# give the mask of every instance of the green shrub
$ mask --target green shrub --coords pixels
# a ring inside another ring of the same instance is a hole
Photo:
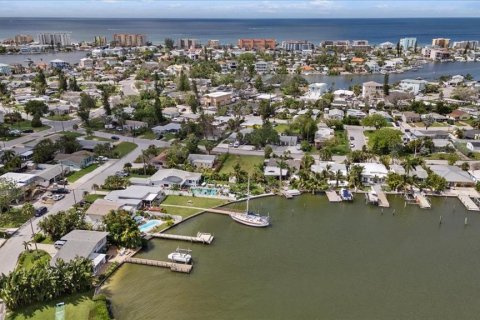
[[[39,243],[40,243],[46,239],[46,236],[42,233],[36,233],[33,238],[34,242]]]

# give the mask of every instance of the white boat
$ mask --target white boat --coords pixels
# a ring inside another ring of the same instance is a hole
[[[230,217],[235,221],[248,226],[255,227],[266,227],[270,225],[270,220],[269,216],[262,216],[249,211],[249,180],[248,182],[247,207],[245,213],[240,213],[238,214],[234,213],[230,214]]]
[[[183,263],[187,264],[191,262],[192,257],[190,253],[191,253],[191,250],[176,248],[178,249],[174,252],[173,252],[168,255],[168,259],[175,262]]]

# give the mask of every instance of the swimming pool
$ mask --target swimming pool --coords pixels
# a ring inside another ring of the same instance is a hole
[[[194,195],[200,195],[211,196],[215,196],[218,194],[218,190],[214,188],[208,188],[198,187],[196,188],[192,188],[191,190]]]
[[[146,223],[140,226],[139,229],[142,232],[147,232],[154,228],[155,227],[163,223],[159,220],[151,220]]]

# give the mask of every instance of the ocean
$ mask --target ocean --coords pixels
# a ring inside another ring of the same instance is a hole
[[[111,40],[114,33],[138,33],[145,34],[148,40],[154,43],[162,43],[167,36],[174,39],[185,38],[193,38],[205,42],[210,39],[218,39],[223,44],[237,43],[239,38],[273,38],[278,41],[287,40],[309,40],[316,44],[324,40],[369,40],[373,45],[388,41],[396,43],[401,37],[417,37],[419,43],[423,45],[431,43],[432,38],[442,37],[449,38],[453,41],[466,40],[480,40],[480,18],[407,18],[385,19],[232,19],[137,19],[59,18],[0,18],[0,39],[8,38],[21,33],[35,36],[39,33],[56,31],[61,32],[70,32],[73,41],[92,41],[95,35],[105,36]]]

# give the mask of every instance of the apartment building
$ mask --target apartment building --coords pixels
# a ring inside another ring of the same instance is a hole
[[[275,49],[276,45],[276,43],[275,39],[239,39],[238,43],[238,47],[242,49],[251,50],[258,50]]]
[[[14,40],[16,45],[23,45],[28,44],[34,41],[33,37],[30,35],[18,34],[17,36],[16,34]]]
[[[95,36],[94,39],[94,45],[98,47],[99,46],[106,46],[107,44],[107,38],[104,36]]]
[[[321,43],[321,46],[328,49],[336,48],[343,49],[348,49],[350,45],[350,41],[348,40],[326,40]]]
[[[145,35],[139,34],[114,34],[113,39],[114,42],[116,46],[129,47],[131,47],[144,46],[146,41]]]
[[[453,43],[452,47],[455,49],[466,49],[467,47],[472,50],[477,50],[475,49],[479,48],[479,41],[473,40],[469,41],[461,41],[453,42]]]
[[[212,40],[214,39],[207,41],[207,47],[210,48],[220,48],[220,40]]]
[[[400,46],[405,50],[412,49],[410,48],[415,48],[417,44],[417,38],[413,37],[408,37],[406,38],[401,38],[399,42]]]
[[[38,35],[38,42],[42,45],[66,46],[71,45],[71,41],[70,34],[68,33],[42,33]]]
[[[306,40],[299,40],[301,41],[295,40],[290,40],[288,41],[283,41],[281,45],[281,48],[287,51],[299,52],[301,51],[308,50],[312,50],[314,49],[314,45]]]
[[[186,38],[184,39],[179,39],[178,42],[178,47],[181,49],[187,49],[196,48],[201,46],[200,42],[196,39],[190,39]]]
[[[434,38],[436,39],[432,39],[432,46],[435,46],[443,48],[448,48],[450,43],[450,39],[444,38]]]

